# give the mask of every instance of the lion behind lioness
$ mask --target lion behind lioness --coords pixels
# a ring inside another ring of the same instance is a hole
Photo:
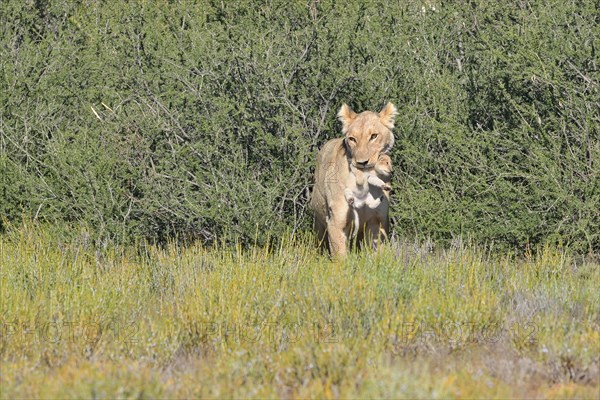
[[[311,200],[311,206],[314,211],[314,228],[321,245],[328,245],[332,258],[345,256],[354,221],[353,212],[345,196],[349,174],[351,174],[351,166],[360,170],[373,168],[381,155],[389,152],[394,142],[392,131],[397,110],[392,103],[388,103],[379,113],[368,111],[357,114],[344,104],[337,115],[342,123],[342,130],[345,136],[327,141],[318,154],[315,175],[315,184]],[[368,240],[375,246],[387,236],[389,228],[389,192],[384,192],[381,203],[374,209],[364,207],[359,210],[358,217],[359,228],[357,238],[359,242]]]

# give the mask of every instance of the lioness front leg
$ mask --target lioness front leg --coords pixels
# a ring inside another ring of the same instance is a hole
[[[389,225],[387,221],[372,220],[367,224],[365,232],[365,240],[368,244],[370,242],[372,247],[374,250],[378,248],[380,244],[387,240],[388,238]]]
[[[327,231],[328,237],[328,241],[330,246],[330,250],[332,259],[340,259],[345,257],[347,250],[347,236],[343,229],[341,229],[333,225],[329,225]]]
[[[332,259],[340,259],[345,257],[347,250],[348,239],[351,235],[351,229],[352,225],[351,221],[352,213],[352,209],[347,203],[342,200],[338,202],[329,209],[329,216],[327,220],[327,235]]]

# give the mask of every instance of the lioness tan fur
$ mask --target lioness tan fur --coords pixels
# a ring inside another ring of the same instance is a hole
[[[315,184],[311,198],[311,207],[314,212],[314,228],[321,245],[328,246],[333,258],[342,257],[346,254],[355,221],[354,212],[345,197],[345,191],[352,173],[351,167],[363,171],[374,167],[382,154],[388,153],[393,146],[394,140],[392,131],[397,110],[392,103],[388,103],[379,113],[368,111],[357,114],[344,104],[339,111],[338,117],[342,124],[343,137],[329,140],[318,153],[315,175]],[[360,244],[367,239],[374,246],[387,237],[389,229],[389,191],[384,191],[380,204],[374,210],[364,206],[358,210],[358,230],[357,239]]]

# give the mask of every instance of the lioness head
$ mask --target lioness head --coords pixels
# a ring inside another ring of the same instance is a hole
[[[352,164],[357,168],[366,168],[373,167],[377,161],[380,154],[385,153],[390,150],[394,142],[392,131],[397,110],[392,103],[389,103],[378,113],[367,111],[357,114],[346,104],[342,106],[338,114],[338,117],[342,123],[342,129],[345,136],[346,145],[350,152]]]

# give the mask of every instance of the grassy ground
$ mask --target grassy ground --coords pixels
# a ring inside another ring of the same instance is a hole
[[[336,264],[321,256],[306,241],[289,241],[277,248],[204,248],[197,246],[159,248],[143,245],[125,249],[92,249],[83,231],[75,242],[63,243],[45,230],[23,226],[0,237],[1,293],[0,389],[2,398],[86,398],[299,397],[488,398],[492,397],[599,398],[600,318],[599,300],[600,264],[575,258],[549,247],[529,257],[491,256],[477,248],[459,244],[447,251],[433,251],[426,245],[390,243],[381,252],[352,255],[346,262]]]

